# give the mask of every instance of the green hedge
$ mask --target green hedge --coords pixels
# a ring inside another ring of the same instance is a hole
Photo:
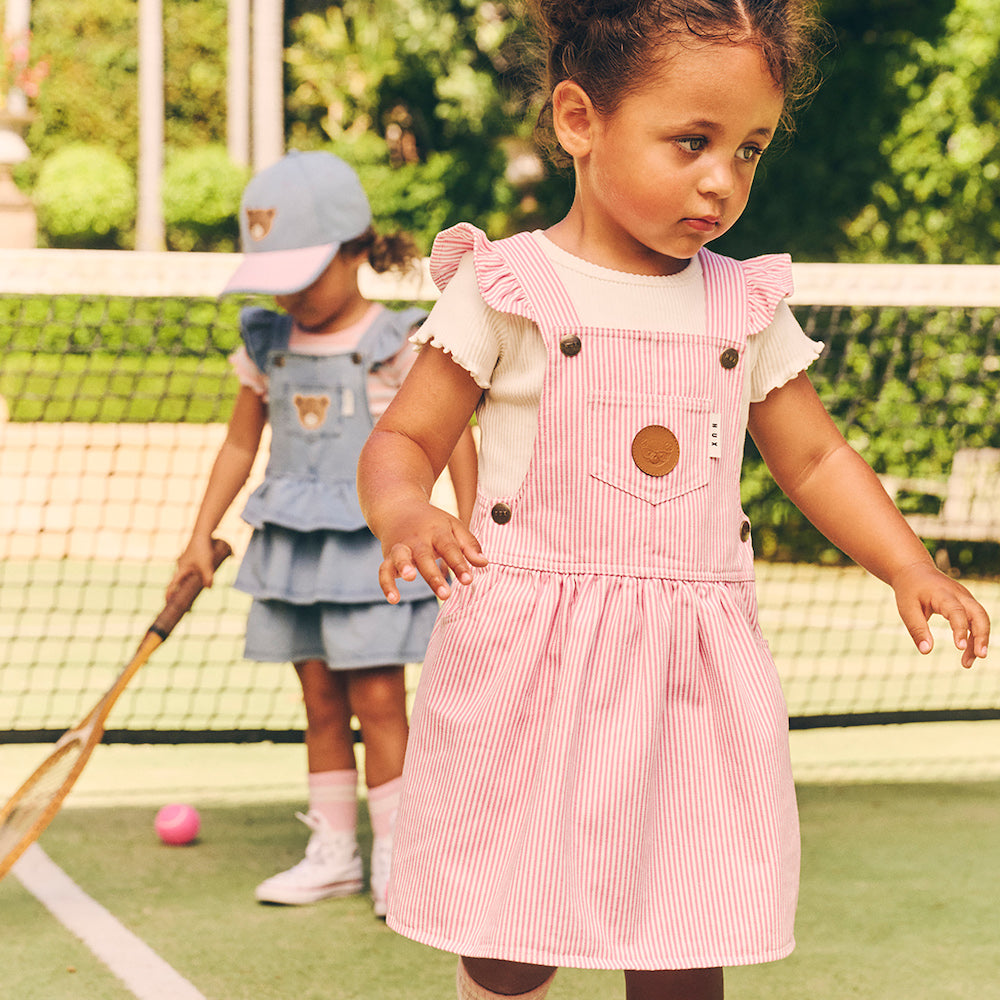
[[[73,143],[62,148],[44,161],[33,193],[43,245],[73,248],[126,248],[130,245],[137,207],[137,191],[133,173],[122,159],[110,149],[95,144]]]
[[[195,149],[168,151],[162,182],[162,195],[167,245],[170,250],[234,252],[240,250],[238,212],[243,190],[250,178],[251,171],[232,162],[225,147],[217,144]]]

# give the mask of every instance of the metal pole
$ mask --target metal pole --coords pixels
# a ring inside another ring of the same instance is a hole
[[[139,129],[138,206],[136,230],[136,250],[162,250],[165,246],[165,230],[161,200],[161,185],[164,149],[164,72],[162,0],[139,0],[138,8],[139,60]]]

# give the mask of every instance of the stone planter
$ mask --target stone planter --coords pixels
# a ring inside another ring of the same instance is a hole
[[[30,199],[17,188],[12,176],[12,168],[28,159],[30,152],[23,138],[23,134],[32,120],[30,113],[16,113],[0,106],[0,248],[35,248],[37,244],[37,220],[34,207]]]

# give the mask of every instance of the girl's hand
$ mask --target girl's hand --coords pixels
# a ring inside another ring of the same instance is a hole
[[[396,604],[401,599],[395,581],[400,578],[411,581],[417,578],[419,572],[439,599],[446,600],[451,592],[446,573],[450,569],[460,584],[467,585],[472,582],[472,566],[483,567],[488,564],[477,539],[459,520],[428,503],[395,517],[383,534],[384,559],[379,569],[379,582],[389,603]]]
[[[891,581],[900,615],[919,651],[926,655],[933,647],[933,639],[926,620],[935,612],[946,618],[951,626],[956,648],[962,651],[962,666],[969,669],[977,659],[987,656],[990,628],[989,616],[967,589],[938,570],[928,562],[920,562],[906,566],[895,575]]]
[[[177,560],[177,569],[167,588],[166,593],[167,601],[171,598],[181,581],[191,572],[197,572],[200,576],[205,587],[211,587],[214,575],[213,564],[212,542],[211,536],[203,538],[192,538],[188,545]]]
[[[962,651],[962,664],[967,668],[987,654],[990,626],[986,611],[963,586],[937,570],[924,547],[886,493],[876,475],[844,439],[820,401],[804,372],[750,407],[750,429],[760,451],[780,487],[819,530],[853,560],[893,588],[900,615],[921,654],[933,649],[933,639],[927,621],[932,614],[940,614],[950,622],[956,647]]]

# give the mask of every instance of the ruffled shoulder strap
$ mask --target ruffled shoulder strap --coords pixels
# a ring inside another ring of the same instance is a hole
[[[478,288],[486,304],[500,312],[517,314],[537,323],[537,317],[529,299],[501,249],[503,240],[496,244],[490,241],[482,231],[468,223],[461,223],[439,234],[434,241],[430,263],[431,277],[442,292],[454,276],[463,257],[469,252],[473,253]]]
[[[748,334],[758,333],[769,325],[781,300],[791,295],[794,289],[791,260],[789,254],[767,254],[748,259],[741,263],[746,278],[748,294]]]
[[[772,254],[759,256],[745,261],[738,261],[703,248],[698,254],[705,271],[707,286],[712,293],[709,299],[714,308],[709,312],[722,331],[729,330],[731,335],[745,337],[759,332],[768,326],[781,299],[791,294],[793,287],[790,257],[786,254]],[[732,326],[739,314],[745,315],[745,327],[741,330]]]
[[[400,351],[415,327],[419,326],[427,317],[426,311],[417,307],[410,307],[398,312],[387,308],[381,310],[362,336],[357,346],[358,352],[364,357],[369,370],[373,371]]]
[[[288,345],[293,321],[290,316],[259,307],[248,307],[240,310],[240,331],[249,356],[260,371],[266,372],[268,352],[285,350]]]

